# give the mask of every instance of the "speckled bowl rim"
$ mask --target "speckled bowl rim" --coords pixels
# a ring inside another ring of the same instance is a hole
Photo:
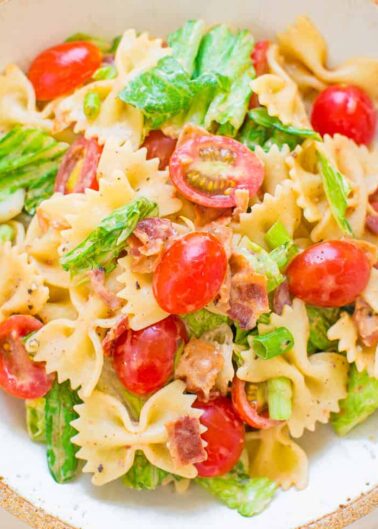
[[[42,509],[35,506],[11,489],[4,481],[0,481],[0,506],[8,512],[31,526],[34,529],[79,529],[67,524],[49,514]],[[347,504],[339,506],[337,510],[320,518],[299,527],[296,529],[342,529],[365,516],[378,507],[378,484],[370,491],[361,495]]]

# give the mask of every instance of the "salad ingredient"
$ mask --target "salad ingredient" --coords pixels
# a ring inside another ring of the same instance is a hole
[[[359,144],[370,144],[373,140],[376,128],[377,118],[375,108],[373,102],[364,90],[356,86],[350,86],[334,85],[327,88],[318,95],[314,102],[311,117],[312,127],[322,135],[328,134],[333,135],[337,133],[341,134],[350,138]]]
[[[34,88],[38,100],[43,101],[47,101],[70,93],[90,79],[94,73],[101,65],[101,53],[97,46],[90,42],[80,41],[61,43],[60,44],[45,50],[38,55],[33,61],[28,72],[28,76]]]
[[[201,309],[201,310],[191,313],[184,315],[181,317],[184,321],[190,334],[199,339],[205,332],[210,331],[229,321],[227,317],[222,315],[213,313],[205,309]]]
[[[116,340],[113,358],[115,370],[119,378],[126,389],[135,394],[144,396],[156,391],[165,385],[173,375],[175,355],[181,343],[187,340],[185,327],[181,320],[173,315],[140,331],[127,330]]]
[[[178,314],[184,314],[198,310],[202,308],[215,298],[222,284],[227,270],[227,259],[223,245],[212,235],[207,233],[193,232],[182,237],[172,244],[168,250],[164,253],[155,271],[153,279],[153,288],[155,297],[161,307],[169,313]]]
[[[356,301],[353,316],[354,321],[357,327],[359,336],[362,343],[368,347],[375,347],[378,343],[378,316],[373,309],[363,298],[359,297]]]
[[[252,56],[252,60],[256,75],[256,76],[260,76],[269,73],[269,66],[268,61],[267,54],[270,44],[270,40],[261,40],[256,43],[253,49]]]
[[[161,485],[162,485],[164,480],[168,479],[171,475],[165,471],[151,464],[147,459],[142,451],[137,451],[135,457],[133,465],[127,473],[123,476],[122,481],[127,487],[139,490],[154,490]]]
[[[252,343],[253,349],[257,356],[266,360],[270,359],[283,354],[291,350],[294,344],[294,338],[290,331],[284,327],[279,327],[267,333],[256,336],[252,338]]]
[[[282,222],[278,220],[269,228],[264,237],[266,242],[271,249],[274,249],[280,246],[288,243],[292,243],[293,241],[286,228],[282,223]]]
[[[145,139],[143,145],[147,150],[147,159],[151,159],[158,158],[160,162],[159,165],[159,169],[164,170],[168,165],[172,154],[176,146],[177,140],[165,135],[162,131],[158,130],[153,130],[155,131],[150,131],[148,135]]]
[[[118,73],[116,68],[113,64],[110,64],[102,66],[95,71],[92,77],[95,81],[101,80],[105,80],[114,79],[117,77]]]
[[[207,456],[206,452],[204,449],[200,431],[200,423],[198,419],[194,417],[184,416],[173,422],[166,424],[166,428],[168,433],[168,439],[167,446],[173,461],[179,466],[189,465],[201,462],[205,460]]]
[[[100,37],[95,36],[84,33],[78,32],[68,37],[64,42],[76,42],[80,41],[88,42],[92,44],[98,48],[102,53],[106,54],[110,54],[115,53],[118,46],[120,37],[115,38],[111,41],[109,41]]]
[[[72,442],[72,438],[76,433],[75,429],[71,426],[71,422],[78,417],[74,409],[75,405],[81,402],[76,392],[72,390],[68,381],[61,384],[55,382],[52,388],[46,396],[45,414],[46,426],[47,457],[48,465],[51,475],[57,483],[64,483],[71,480],[76,476],[78,469],[78,461],[76,458],[76,453],[78,449]]]
[[[370,274],[370,265],[366,254],[354,244],[345,240],[337,240],[322,242],[311,246],[293,259],[287,270],[287,275],[291,294],[309,304],[321,307],[340,307],[354,302],[358,296],[365,288],[368,282]]]
[[[32,441],[39,442],[43,443],[46,442],[46,434],[45,411],[45,405],[46,399],[42,397],[41,398],[25,400],[26,416],[26,422],[28,434]]]
[[[101,99],[98,93],[93,91],[88,91],[84,97],[83,106],[83,110],[86,117],[90,120],[95,119],[99,114],[101,107]]]
[[[180,29],[168,35],[168,45],[172,50],[172,54],[191,77],[194,71],[196,58],[202,38],[205,32],[205,23],[201,20],[189,20]]]
[[[269,417],[265,411],[261,411],[261,404],[256,400],[249,400],[247,392],[247,383],[235,376],[232,383],[232,404],[238,415],[244,422],[253,428],[260,429],[267,429],[276,426],[278,422]]]
[[[219,397],[206,403],[198,400],[192,406],[203,410],[200,421],[208,430],[202,434],[202,439],[208,444],[205,448],[208,458],[204,461],[196,464],[199,477],[207,477],[220,476],[230,471],[240,458],[244,445],[244,427],[242,422],[236,414],[229,399],[225,397]]]
[[[143,197],[139,197],[126,205],[119,208],[103,219],[95,230],[89,234],[85,240],[66,254],[61,259],[61,264],[65,271],[70,271],[73,275],[93,269],[101,267],[108,271],[114,266],[114,261],[118,257],[125,246],[126,241],[133,231],[140,220],[146,217],[158,216],[158,208],[156,204]]]
[[[270,502],[278,486],[269,479],[264,477],[254,478],[249,478],[241,464],[239,462],[230,472],[222,476],[209,478],[197,478],[196,482],[211,493],[228,507],[236,510],[243,516],[250,517],[264,510]]]
[[[272,305],[273,311],[277,314],[281,315],[286,304],[287,305],[291,306],[292,302],[291,300],[289,286],[287,280],[286,280],[278,286],[274,292],[272,301]]]
[[[340,402],[340,411],[336,414],[332,414],[331,419],[331,423],[337,434],[342,436],[348,433],[359,424],[366,420],[368,417],[378,409],[378,380],[368,376],[366,371],[359,372],[353,363],[349,373],[348,388],[348,393],[346,398]]]
[[[244,245],[244,248],[238,248],[238,253],[246,258],[250,264],[251,268],[257,273],[265,276],[267,280],[267,289],[269,293],[280,285],[284,281],[284,277],[281,273],[278,264],[272,257],[272,255],[265,251],[262,247],[246,238],[243,238],[242,241]],[[235,260],[237,254],[235,252],[233,260]]]
[[[290,419],[292,412],[292,384],[289,378],[283,377],[275,377],[267,381],[267,398],[270,418],[278,421]]]
[[[70,193],[82,193],[88,188],[98,190],[98,182],[96,176],[97,168],[101,154],[102,149],[94,138],[88,140],[83,136],[79,136],[71,145],[64,157],[59,168],[55,183],[55,191],[65,194]]]
[[[307,348],[309,353],[328,351],[337,351],[337,342],[329,340],[327,336],[327,333],[330,327],[339,319],[340,311],[338,308],[321,308],[309,305],[307,305],[306,308],[310,326],[310,334]]]
[[[105,270],[101,268],[97,268],[89,271],[88,274],[90,285],[95,294],[112,310],[116,310],[120,308],[121,302],[120,298],[111,290],[107,287],[105,282],[106,278]]]
[[[264,175],[264,167],[260,160],[244,146],[235,140],[226,137],[202,134],[198,129],[196,133],[184,135],[179,142],[170,160],[170,176],[173,183],[186,198],[195,203],[206,207],[221,208],[233,207],[236,205],[235,198],[235,189],[248,189],[250,196],[254,196],[261,186]]]
[[[352,234],[352,230],[348,221],[346,218],[346,211],[348,206],[347,199],[350,190],[348,184],[342,174],[335,169],[324,155],[318,152],[319,159],[323,182],[324,190],[333,216],[342,231],[347,234]]]
[[[10,225],[4,224],[5,225],[0,225],[0,244],[4,244],[5,242],[12,241],[15,235],[14,231]]]
[[[44,364],[35,362],[29,357],[24,345],[23,338],[27,335],[41,328],[43,323],[31,316],[21,315],[13,315],[0,324],[0,388],[15,397],[23,399],[32,399],[43,397],[50,390],[53,378],[47,375],[45,369]]]

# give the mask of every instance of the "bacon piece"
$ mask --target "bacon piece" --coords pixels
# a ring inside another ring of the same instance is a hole
[[[209,233],[215,236],[224,247],[228,260],[231,256],[232,250],[232,242],[233,232],[230,226],[231,221],[231,217],[222,217],[202,227],[202,231]]]
[[[103,348],[105,356],[113,356],[117,340],[129,329],[128,319],[125,315],[119,319],[118,323],[109,330],[106,335],[102,343]]]
[[[192,338],[186,346],[175,370],[175,378],[185,380],[187,391],[196,393],[200,395],[203,400],[208,400],[212,389],[214,388],[217,377],[223,368],[224,360],[221,352],[217,350],[214,344],[200,339],[196,339]]]
[[[128,241],[130,248],[130,254],[132,257],[132,271],[142,273],[150,273],[154,271],[156,267],[161,254],[166,247],[167,243],[171,241],[177,234],[173,227],[172,223],[168,219],[154,218],[149,218],[139,221],[132,235]]]
[[[99,298],[103,300],[106,305],[112,310],[115,310],[119,308],[121,304],[121,300],[110,290],[109,290],[105,284],[105,273],[104,269],[98,268],[97,269],[91,270],[88,274],[91,284],[92,289],[96,293]]]
[[[246,257],[240,254],[233,254],[230,259],[231,275],[230,309],[228,311],[229,317],[237,322],[240,327],[247,330],[255,328],[257,320],[260,315],[269,311],[269,302],[267,288],[267,281],[264,275],[258,274],[254,271]]]
[[[378,316],[367,302],[361,298],[357,298],[355,305],[355,309],[353,314],[353,318],[358,330],[360,338],[363,344],[368,347],[375,346],[378,344]]]
[[[373,215],[369,214],[366,218],[366,225],[367,229],[375,235],[378,235],[378,215]]]
[[[200,422],[196,417],[185,416],[178,419],[177,421],[166,424],[166,428],[168,433],[168,449],[173,460],[177,465],[182,466],[188,465],[201,462],[207,458],[207,454],[203,446],[200,431]]]
[[[291,306],[292,302],[290,294],[288,281],[285,281],[279,285],[276,289],[273,296],[273,311],[281,316],[284,306],[287,305]]]
[[[210,223],[224,217],[231,217],[232,213],[232,208],[213,208],[205,207],[197,205],[194,205],[194,212],[195,216],[194,218],[194,222],[196,226],[201,227],[205,226]]]
[[[226,313],[230,309],[230,305],[231,281],[231,270],[228,264],[225,278],[216,297],[213,301],[213,303],[217,310],[221,313]]]

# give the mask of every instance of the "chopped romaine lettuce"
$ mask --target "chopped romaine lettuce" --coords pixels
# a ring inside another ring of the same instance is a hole
[[[183,26],[173,33],[169,34],[167,39],[169,47],[172,48],[172,53],[175,58],[189,75],[192,76],[194,70],[196,58],[203,35],[205,31],[205,23],[201,20],[188,20]]]
[[[153,490],[163,484],[161,483],[172,475],[150,463],[142,452],[138,451],[135,456],[134,463],[128,472],[123,476],[122,481],[127,487],[139,490]]]
[[[269,413],[269,417],[274,420],[286,420],[290,419],[292,412],[292,385],[291,380],[286,377],[278,377],[267,380],[267,394]]]
[[[76,247],[64,255],[61,259],[61,264],[65,271],[70,271],[73,275],[93,269],[102,267],[108,270],[113,268],[114,264],[114,260],[118,257],[125,245],[125,241],[131,234],[139,221],[146,217],[153,217],[158,215],[158,208],[156,204],[143,197],[139,197],[128,204],[119,208],[103,219],[95,230],[89,234],[87,238]]]
[[[195,481],[207,490],[228,507],[232,509],[236,509],[242,516],[250,517],[263,511],[268,505],[276,492],[277,486],[274,482],[267,478],[262,477],[258,478],[250,478],[244,471],[243,466],[239,463],[232,471],[220,477],[204,478],[197,478]]]
[[[277,263],[267,251],[257,244],[251,241],[247,237],[243,237],[241,245],[238,249],[238,252],[247,257],[254,271],[267,277],[267,284],[268,292],[272,291],[280,285],[285,279],[281,272]]]
[[[350,191],[349,185],[342,174],[338,170],[334,168],[330,162],[322,153],[318,152],[318,156],[323,182],[324,189],[333,217],[342,231],[350,235],[353,234],[350,224],[346,218],[347,202],[347,198]]]
[[[306,307],[310,325],[310,334],[308,344],[308,352],[313,353],[319,351],[325,352],[328,351],[337,351],[337,341],[330,341],[327,336],[327,333],[330,327],[339,319],[340,309],[336,308],[323,308],[307,305]]]
[[[189,333],[197,338],[201,337],[204,333],[212,330],[216,328],[225,323],[227,324],[229,320],[227,317],[222,315],[213,313],[205,309],[201,309],[201,310],[181,316],[185,323],[188,329]]]
[[[342,436],[347,434],[356,426],[364,421],[378,409],[378,379],[369,377],[366,371],[359,372],[354,364],[353,364],[349,372],[348,387],[348,393],[346,398],[340,402],[340,412],[331,415],[331,423],[337,434]]]
[[[26,421],[27,429],[29,436],[33,441],[42,443],[46,442],[46,432],[45,409],[45,398],[39,398],[37,399],[31,399],[25,401],[26,413]]]

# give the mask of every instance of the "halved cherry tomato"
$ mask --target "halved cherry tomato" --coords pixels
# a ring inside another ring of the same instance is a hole
[[[258,429],[266,429],[271,428],[279,424],[281,421],[276,421],[266,416],[265,411],[262,415],[258,410],[257,402],[252,402],[248,400],[246,392],[246,382],[235,376],[232,383],[232,401],[234,408],[242,420],[251,427]]]
[[[175,354],[180,344],[188,339],[185,327],[182,321],[173,315],[157,323],[139,331],[127,330],[121,336],[117,338],[114,346],[113,361],[116,372],[120,380],[129,391],[139,395],[147,395],[159,389],[165,385],[173,374]]]
[[[100,50],[93,44],[89,42],[78,41],[63,43],[45,50],[34,59],[29,69],[28,76],[35,90],[37,99],[41,101],[47,101],[67,94],[81,86],[92,77],[93,73],[100,67],[102,58]]]
[[[264,166],[255,154],[250,151],[246,146],[231,138],[197,132],[188,135],[178,142],[177,147],[170,160],[170,177],[173,183],[188,200],[203,206],[217,208],[235,207],[235,199],[234,194],[236,189],[248,189],[251,197],[256,194],[262,183],[264,175]]]
[[[65,194],[72,193],[82,193],[88,188],[98,190],[98,182],[96,176],[97,168],[102,151],[102,149],[94,138],[88,140],[82,136],[79,136],[70,147],[63,158],[56,177],[55,186],[55,191]]]
[[[292,295],[301,299],[309,304],[325,307],[340,307],[354,302],[357,297],[365,288],[368,282],[371,269],[368,258],[364,251],[356,245],[345,240],[335,240],[316,244],[308,248],[293,259],[287,270],[290,291]]]
[[[199,420],[208,430],[201,435],[208,445],[205,448],[208,458],[204,461],[195,465],[198,471],[199,476],[204,477],[220,476],[228,472],[235,466],[241,455],[244,445],[244,425],[235,412],[229,399],[225,397],[219,397],[208,402],[204,402],[196,400],[193,406],[204,411]]]
[[[365,91],[358,87],[354,86],[345,86],[335,85],[327,88],[322,92],[318,96],[314,101],[311,118],[311,122],[314,129],[322,135],[328,134],[332,135],[339,133],[350,138],[359,144],[370,144],[374,137],[377,121],[377,117],[373,102]]]
[[[166,168],[169,163],[172,154],[175,149],[177,142],[177,140],[165,135],[164,133],[159,130],[152,130],[145,139],[142,146],[147,148],[147,159],[159,158],[160,162],[159,167],[162,170]]]
[[[253,65],[255,69],[256,76],[260,76],[269,72],[269,66],[268,61],[267,54],[270,44],[270,40],[263,40],[256,43],[252,53],[252,57]]]
[[[217,294],[224,280],[227,268],[227,257],[223,246],[213,235],[206,233],[194,232],[186,235],[174,242],[163,255],[154,273],[153,282],[153,289],[155,297],[161,307],[169,313],[182,314],[199,310],[212,301]]]
[[[13,396],[24,399],[32,399],[42,397],[51,389],[53,377],[46,374],[44,364],[34,362],[29,356],[25,348],[22,338],[31,332],[39,330],[42,326],[42,322],[31,316],[19,315],[15,315],[10,317],[4,322],[0,324],[0,388]]]

